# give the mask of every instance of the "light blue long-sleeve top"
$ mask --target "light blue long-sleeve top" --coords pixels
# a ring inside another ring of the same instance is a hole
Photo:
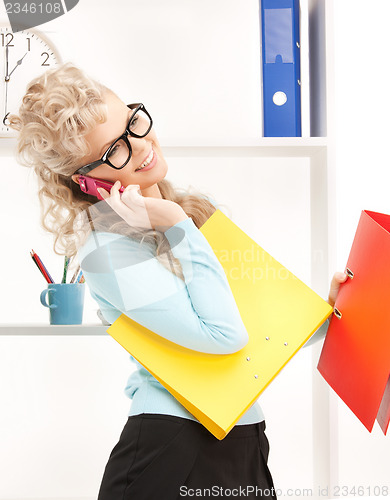
[[[156,259],[154,250],[146,244],[118,234],[107,232],[91,232],[83,246],[78,251],[78,258],[92,297],[98,304],[103,316],[110,325],[123,313],[140,324],[171,341],[188,348],[207,353],[220,354],[233,353],[243,348],[248,341],[248,335],[240,315],[223,268],[205,237],[189,217],[166,230],[165,234],[173,254],[180,262],[185,280],[181,280]],[[197,421],[195,417],[180,404],[134,357],[129,356],[137,368],[129,377],[124,392],[132,400],[128,416],[147,413],[172,415]],[[238,421],[236,425],[258,423],[266,418],[257,400]],[[328,318],[303,347],[309,346],[325,337],[329,323]]]

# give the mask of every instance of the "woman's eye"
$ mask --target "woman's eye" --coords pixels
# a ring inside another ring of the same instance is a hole
[[[110,152],[108,156],[109,157],[111,157],[115,155],[120,149],[120,145],[116,144]]]
[[[131,123],[130,126],[132,128],[134,128],[136,126],[138,121],[138,117],[134,117],[134,118]]]

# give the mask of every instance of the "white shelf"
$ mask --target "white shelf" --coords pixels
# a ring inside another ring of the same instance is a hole
[[[237,140],[233,139],[201,138],[202,139],[192,137],[179,139],[166,137],[159,139],[161,147],[198,147],[202,148],[207,147],[265,147],[274,146],[281,147],[290,146],[294,147],[311,146],[325,146],[327,142],[327,137],[262,137],[258,138],[254,137]]]
[[[164,138],[159,141],[164,154],[168,157],[311,157],[315,156],[318,152],[326,150],[328,142],[326,137],[260,137],[262,138],[242,139],[235,143],[231,140],[222,139],[218,140],[209,138],[197,139],[191,138],[178,140],[171,138]],[[16,149],[16,138],[0,138],[2,155],[14,156]]]
[[[40,324],[40,323],[31,324],[30,322],[25,324],[0,324],[0,335],[17,336],[31,336],[42,335],[46,336],[67,335],[109,335],[105,332],[109,327],[108,325],[96,324],[68,325],[52,325],[44,323]]]
[[[242,140],[236,143],[231,142],[224,140],[197,140],[191,139],[178,141],[171,139],[159,140],[164,154],[168,157],[278,157],[313,157],[321,151],[325,151],[327,147],[327,137],[313,137],[309,138],[295,137],[287,138],[279,137],[265,138]]]

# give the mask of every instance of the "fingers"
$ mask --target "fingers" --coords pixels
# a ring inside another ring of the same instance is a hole
[[[348,275],[346,273],[342,272],[337,272],[334,274],[334,278],[340,283],[345,282],[346,278],[347,280]]]
[[[102,196],[103,199],[106,199],[111,196],[112,197],[120,197],[119,194],[119,189],[121,185],[120,181],[118,180],[117,180],[112,187],[110,191],[110,193],[108,193],[108,191],[101,187],[98,187],[97,189],[98,193]]]
[[[339,290],[341,283],[345,282],[348,277],[346,273],[340,272],[336,272],[333,277],[331,283],[328,298],[328,303],[333,307],[335,303]]]
[[[134,227],[151,228],[151,225],[145,203],[145,198],[138,191],[141,187],[138,185],[128,185],[121,194],[119,190],[121,186],[120,181],[116,181],[111,188],[110,193],[99,187],[98,191],[102,197],[116,213],[126,221],[129,226]]]
[[[340,286],[341,283],[345,282],[348,277],[345,273],[341,272],[336,272],[333,277],[331,282],[330,289],[333,290],[337,290]]]
[[[120,198],[119,189],[121,185],[120,181],[116,181],[112,187],[111,188],[110,193],[108,193],[105,189],[101,188],[97,188],[98,191],[106,202],[107,202],[110,207],[120,215],[121,215],[121,202]]]
[[[333,277],[332,280],[331,285],[331,289],[339,288],[340,284],[346,281],[348,277],[347,274],[346,274],[342,272],[336,272]]]
[[[127,191],[131,190],[136,189],[137,192],[140,188],[140,186],[139,185],[135,185],[129,184],[124,190],[124,192]]]
[[[103,199],[107,199],[105,198],[109,197],[109,194],[104,188],[98,187],[97,190],[99,194],[100,194]]]
[[[119,190],[121,186],[121,183],[118,179],[113,185],[110,190],[109,194],[108,191],[101,187],[97,188],[97,190],[104,200],[106,200],[112,207],[112,203],[117,204],[120,200],[120,194]]]
[[[110,192],[110,196],[115,200],[120,200],[120,194],[119,190],[121,186],[121,182],[118,180],[117,180],[112,187]]]
[[[102,197],[114,210],[118,211],[119,208],[124,205],[128,208],[133,210],[135,205],[140,205],[144,206],[145,204],[143,196],[140,193],[140,186],[129,184],[120,194],[121,183],[118,179],[113,185],[109,193],[104,189],[99,187],[97,190]]]
[[[137,197],[141,197],[140,193],[138,192],[139,188],[139,186],[137,185],[128,185],[124,190],[122,194],[122,198],[125,194],[127,198],[131,197],[135,199]]]
[[[140,227],[149,229],[152,227],[147,208],[146,203],[146,199],[142,195],[138,193],[138,185],[127,186],[122,195],[122,201],[124,205],[128,207],[133,212],[134,216],[134,224]]]
[[[145,201],[143,197],[138,192],[139,186],[137,185],[130,185],[125,188],[125,189],[122,194],[122,202],[126,204],[130,208],[134,207],[135,205],[139,206],[140,205],[145,206]]]

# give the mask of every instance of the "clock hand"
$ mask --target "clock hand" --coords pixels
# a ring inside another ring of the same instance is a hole
[[[6,120],[9,114],[9,112],[7,112],[8,98],[8,92],[9,74],[8,75],[9,69],[9,48],[7,43],[6,48],[6,65],[5,86],[5,104],[4,102],[5,107],[4,112],[4,116],[3,121],[2,119],[3,124],[7,126]]]
[[[26,52],[24,56],[19,60],[17,61],[16,65],[9,75],[8,76],[9,79],[10,77],[17,67],[21,65],[24,58],[27,54],[29,52]]]
[[[6,46],[6,70],[5,81],[7,82],[9,79],[8,70],[9,72],[9,52],[8,43]]]

